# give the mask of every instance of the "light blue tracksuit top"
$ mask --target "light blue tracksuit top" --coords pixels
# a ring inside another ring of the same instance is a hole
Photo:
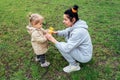
[[[81,62],[85,63],[91,60],[92,56],[93,48],[91,40],[89,33],[87,29],[88,29],[88,26],[85,21],[81,20],[79,20],[71,27],[67,28],[64,30],[58,31],[58,35],[60,36],[64,36],[66,41],[67,42],[57,42],[55,45],[60,52],[64,55],[65,54],[71,54],[69,55],[73,56],[74,59],[80,62]]]

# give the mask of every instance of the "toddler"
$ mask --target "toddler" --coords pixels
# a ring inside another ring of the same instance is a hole
[[[42,68],[43,67],[47,67],[51,64],[45,60],[45,53],[47,52],[48,48],[48,42],[46,37],[45,36],[46,32],[42,27],[42,25],[44,18],[40,15],[36,13],[29,15],[29,25],[27,26],[27,30],[28,32],[31,36],[31,42],[34,52],[36,55],[36,61],[40,62]]]

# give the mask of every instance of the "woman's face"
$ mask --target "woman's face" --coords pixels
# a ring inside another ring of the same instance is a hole
[[[66,27],[71,27],[74,23],[74,21],[71,22],[70,19],[69,19],[67,14],[64,14],[63,17],[63,22]]]

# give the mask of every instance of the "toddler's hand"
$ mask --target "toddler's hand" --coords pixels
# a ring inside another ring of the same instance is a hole
[[[58,42],[57,41],[51,34],[47,33],[45,36],[48,40],[54,43]]]

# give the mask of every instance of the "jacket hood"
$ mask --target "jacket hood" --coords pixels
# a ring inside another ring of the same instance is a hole
[[[28,25],[29,26],[26,26],[28,33],[31,34],[37,29],[33,27]]]
[[[81,20],[79,20],[71,27],[74,28],[81,28],[88,29],[88,26],[85,21]]]

